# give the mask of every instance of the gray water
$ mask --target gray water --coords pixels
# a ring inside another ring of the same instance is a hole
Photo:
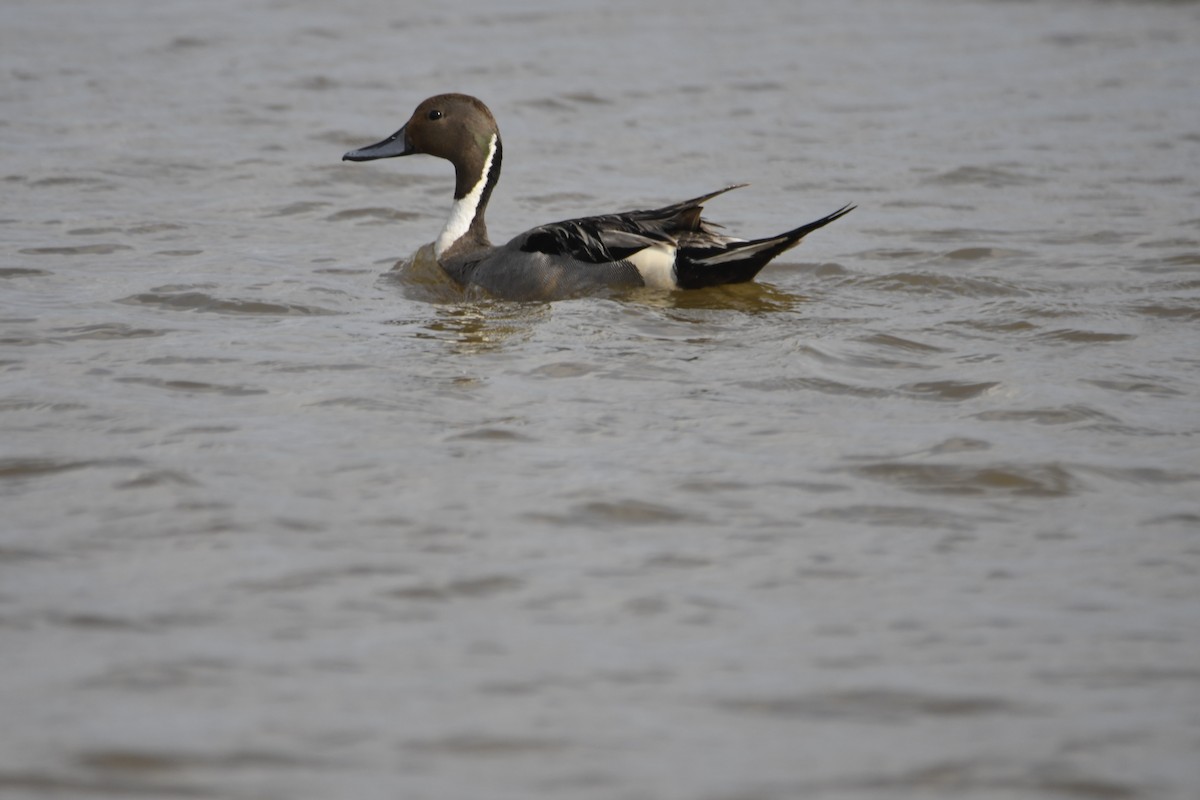
[[[1200,784],[1200,4],[1183,2],[683,2],[178,2],[5,0],[0,12],[0,792],[2,797],[738,799],[938,798],[1195,799]],[[440,231],[453,186],[449,165],[431,158],[344,165],[341,153],[391,134],[423,97],[445,91],[476,93],[494,109],[505,137],[505,172],[488,217],[494,239],[564,217],[668,203],[741,181],[752,185],[712,201],[707,214],[738,236],[767,236],[856,202],[859,210],[815,234],[748,285],[694,293],[639,292],[546,304],[466,303],[405,260]]]

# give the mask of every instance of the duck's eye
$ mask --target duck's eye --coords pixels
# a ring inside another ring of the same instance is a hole
[[[444,114],[439,110],[435,109],[430,111],[427,116],[429,120],[438,120],[442,118]]]

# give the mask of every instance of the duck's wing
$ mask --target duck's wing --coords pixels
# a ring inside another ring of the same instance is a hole
[[[579,261],[596,264],[625,260],[648,247],[677,247],[681,242],[717,245],[739,240],[720,235],[715,230],[718,226],[701,218],[702,205],[709,199],[745,185],[738,184],[658,209],[634,210],[612,214],[566,220],[537,227],[519,236],[507,245],[525,252],[572,258]]]
[[[645,248],[660,244],[674,245],[674,239],[665,233],[643,232],[617,215],[577,219],[544,225],[526,232],[508,244],[523,252],[543,254],[555,258],[568,258],[585,263],[598,264],[622,261]]]

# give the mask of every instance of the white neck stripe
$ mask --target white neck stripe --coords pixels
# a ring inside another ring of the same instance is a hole
[[[488,152],[480,179],[464,197],[455,200],[446,224],[434,245],[435,258],[441,258],[442,254],[468,231],[475,217],[478,206],[488,180],[496,150],[497,136],[493,134],[488,146]]]

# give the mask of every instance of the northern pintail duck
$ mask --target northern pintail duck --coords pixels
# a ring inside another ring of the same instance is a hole
[[[746,241],[717,233],[715,225],[701,218],[702,203],[737,186],[732,186],[666,207],[567,220],[534,228],[497,247],[489,241],[484,217],[486,206],[501,174],[502,146],[497,124],[490,110],[477,98],[461,94],[442,94],[423,101],[400,130],[381,142],[346,153],[343,160],[363,161],[425,153],[449,160],[457,169],[454,202],[447,223],[434,244],[434,256],[447,274],[466,289],[477,287],[493,296],[510,299],[555,299],[605,287],[652,287],[666,289],[691,289],[752,280],[771,259],[798,244],[804,236],[853,210],[849,204],[825,217],[776,236]]]

